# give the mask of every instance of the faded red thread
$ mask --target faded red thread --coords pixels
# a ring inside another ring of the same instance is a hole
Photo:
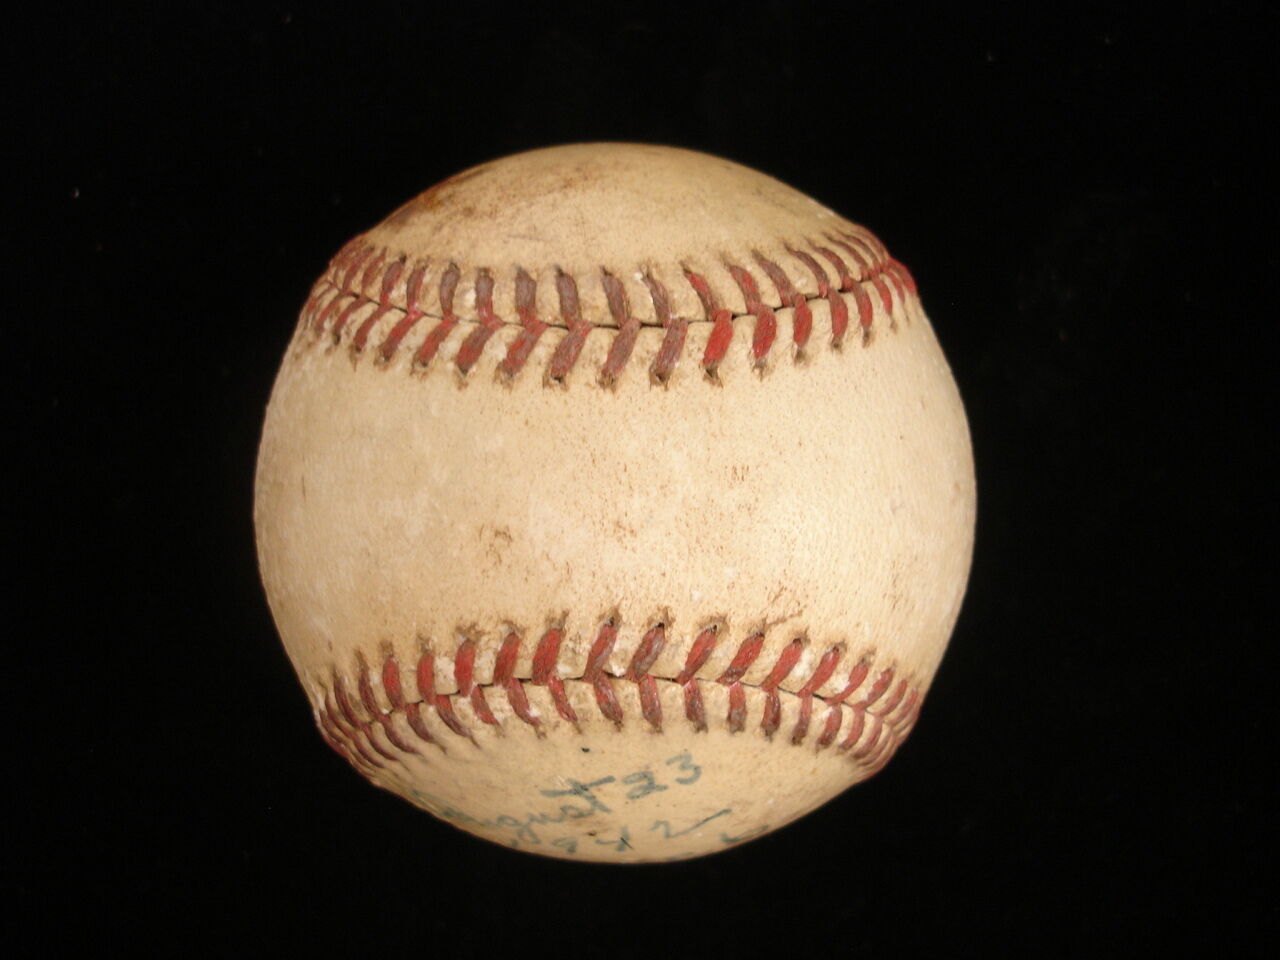
[[[357,685],[360,701],[368,715],[378,723],[383,735],[391,746],[404,752],[415,753],[415,749],[404,740],[395,729],[391,716],[381,708],[376,699],[367,665],[361,656],[358,660],[358,670]],[[363,729],[380,754],[391,759],[396,759],[395,754],[384,749],[377,743],[369,726],[364,724]]]
[[[847,750],[856,745],[862,737],[866,718],[865,710],[855,707],[853,711],[853,722],[847,735],[836,749]]]
[[[861,686],[869,670],[869,664],[864,660],[855,664],[851,671],[845,687],[836,694],[828,699],[832,702],[843,702]]]
[[[717,680],[722,684],[732,684],[738,682],[751,666],[759,655],[763,646],[764,640],[763,634],[757,633],[743,641],[730,665]]]
[[[857,706],[865,709],[875,703],[891,685],[894,674],[892,669],[885,669],[875,681],[865,697]]]
[[[834,646],[825,651],[809,679],[796,695],[799,700],[799,710],[796,724],[790,741],[794,744],[802,742],[808,733],[816,692],[829,680],[844,652],[842,647]]]
[[[766,737],[771,739],[777,731],[781,722],[781,700],[776,691],[770,691],[766,699],[762,715],[761,729]]]
[[[536,317],[536,281],[522,268],[518,268],[516,275],[516,308],[522,329],[510,346],[506,356],[500,365],[500,371],[507,376],[513,376],[523,367],[531,351],[548,326]]]
[[[459,350],[455,364],[460,373],[466,375],[478,360],[486,344],[491,337],[502,325],[501,320],[495,314],[493,308],[493,292],[494,282],[491,273],[485,269],[481,269],[478,273],[475,285],[476,307],[479,323],[477,327],[466,339]]]
[[[405,257],[401,256],[384,270],[377,309],[361,324],[353,338],[351,348],[355,353],[363,352],[370,331],[393,306],[389,299],[405,265]]]
[[[733,332],[731,311],[721,306],[705,277],[687,269],[685,275],[698,296],[706,318],[712,322],[712,330],[703,354],[702,365],[706,372],[713,375],[726,354],[731,341]]]
[[[822,729],[816,744],[819,749],[824,749],[832,744],[838,734],[841,723],[841,712],[838,704],[830,704]]]
[[[873,271],[871,260],[851,243],[834,234],[829,233],[825,236],[832,244],[840,248],[852,258],[857,268],[858,272],[855,279],[859,281],[864,281],[872,275]]]
[[[329,713],[330,730],[340,736],[345,748],[343,753],[352,762],[358,766],[363,765],[370,768],[383,769],[386,765],[384,761],[391,758],[378,756],[372,748],[372,742],[361,728],[346,729],[339,721],[336,714]]]
[[[427,265],[418,261],[410,271],[407,254],[394,255],[358,237],[340,250],[306,300],[300,317],[300,330],[327,331],[334,342],[340,342],[352,319],[362,310],[370,310],[351,337],[351,354],[362,355],[373,332],[392,310],[403,311],[377,350],[377,362],[385,367],[426,312],[419,303]],[[881,300],[891,331],[898,327],[894,304],[906,307],[908,295],[916,296],[915,281],[903,265],[889,256],[873,233],[837,231],[823,235],[827,245],[811,243],[814,254],[784,243],[786,251],[815,276],[819,297],[827,298],[831,316],[831,346],[840,346],[850,319],[848,308],[818,257],[829,262],[839,276],[839,291],[854,293],[865,343],[869,343],[874,311],[868,288]],[[557,269],[555,282],[564,334],[549,357],[545,382],[563,382],[575,366],[596,323],[583,318],[576,279]],[[536,282],[525,269],[516,267],[513,279],[518,330],[497,366],[503,375],[512,377],[525,366],[550,323],[537,315]],[[598,377],[602,384],[612,387],[633,354],[641,324],[630,312],[623,284],[604,269],[600,275],[612,323],[617,329]],[[665,333],[649,372],[654,383],[666,383],[683,351],[690,319],[673,314],[669,294],[652,273],[641,277],[654,303],[654,314]],[[701,364],[712,380],[732,341],[735,316],[721,303],[707,278],[685,267],[685,276],[699,297],[706,321],[712,324]],[[464,376],[475,366],[493,334],[506,323],[493,311],[495,278],[487,268],[479,268],[475,280],[476,326],[461,343],[454,364]],[[756,276],[741,266],[725,264],[750,313],[755,319],[750,357],[757,366],[764,362],[776,341],[778,321],[773,307],[762,297]],[[780,305],[792,310],[792,335],[799,357],[812,334],[811,303],[779,263],[754,250],[751,256],[776,289]],[[451,262],[441,274],[439,296],[441,316],[414,353],[415,366],[428,365],[459,321],[453,302],[461,270]],[[403,307],[397,301],[398,291],[403,290]]]
[[[863,739],[862,745],[853,752],[852,758],[856,760],[862,760],[874,762],[875,757],[886,747],[889,741],[889,730],[879,717],[867,712],[872,719],[871,734]]]
[[[891,329],[895,327],[895,322],[892,313],[892,297],[887,285],[885,283],[882,275],[878,274],[871,278],[874,287],[880,295],[882,307],[889,318]]]
[[[473,710],[478,718],[484,723],[491,725],[499,725],[499,722],[489,707],[483,686],[476,686],[472,690],[470,698]]]
[[[896,293],[898,302],[905,304],[906,294],[904,286],[897,273],[890,263],[882,272],[882,276],[886,278],[892,285]],[[890,318],[892,323],[893,319],[892,314]]]
[[[706,715],[700,686],[695,682],[690,682],[684,685],[683,690],[686,717],[694,727],[695,731],[705,731],[707,727]]]
[[[830,305],[832,334],[832,345],[837,347],[842,343],[848,324],[848,314],[847,307],[842,295],[837,291],[833,289],[828,291],[828,301]]]
[[[415,676],[419,699],[431,706],[435,704],[436,696],[434,674],[434,658],[430,652],[423,652],[418,661]]]
[[[873,252],[873,258],[876,263],[885,263],[889,258],[887,248],[875,233],[865,227],[859,226],[860,234],[845,234],[856,238]]]
[[[921,697],[918,688],[912,688],[903,704],[898,716],[892,723],[902,731],[908,730],[915,721],[921,702]]]
[[[517,634],[509,633],[503,643],[495,663],[494,684],[503,689],[514,712],[522,721],[534,726],[539,726],[539,720],[533,713],[522,684],[515,674],[521,640]]]
[[[860,245],[867,250],[871,260],[876,269],[883,269],[886,265],[890,258],[886,249],[877,236],[864,228],[859,228],[859,232],[840,231],[844,235]]]
[[[435,693],[434,656],[429,652],[424,652],[419,661],[417,672],[419,693],[425,703],[432,707],[443,722],[458,736],[471,739],[471,733],[461,722],[455,713],[452,701],[449,695]]]
[[[400,668],[394,654],[389,654],[384,661],[381,678],[384,691],[394,709],[402,709],[405,703],[401,685]]]
[[[382,711],[376,702],[373,691],[368,669],[363,656],[358,656],[357,661],[357,690],[361,702],[369,716],[376,718],[380,716]]]
[[[655,315],[666,330],[665,336],[651,367],[651,376],[656,382],[664,383],[668,380],[683,349],[688,324],[687,320],[673,316],[670,309],[667,292],[660,282],[649,274],[644,274],[644,282],[648,288],[654,305]]]
[[[455,682],[458,689],[458,695],[465,698],[470,694],[472,688],[474,671],[474,663],[476,652],[476,645],[473,639],[468,638],[461,643],[454,658],[454,672]]]
[[[386,714],[382,714],[378,718],[384,735],[395,748],[403,752],[415,754],[419,752],[414,746],[406,741],[396,729],[392,717]]]
[[[906,696],[907,688],[907,684],[905,680],[900,682],[894,690],[889,699],[884,702],[876,712],[882,717],[886,717],[890,716]]]
[[[346,262],[346,268],[338,285],[334,296],[320,313],[316,316],[313,328],[316,334],[322,333],[326,322],[339,303],[347,297],[354,295],[353,286],[355,275],[368,257],[374,253],[374,247],[366,244],[352,250]]]
[[[797,696],[804,698],[811,698],[828,680],[833,673],[844,652],[841,647],[836,646],[828,649],[823,655],[807,683],[797,692]]]
[[[333,676],[334,697],[340,715],[350,729],[349,739],[363,757],[375,766],[381,766],[380,762],[367,751],[372,750],[388,760],[397,760],[396,756],[383,748],[372,733],[370,724],[357,716],[347,691],[344,679],[334,671]],[[342,724],[338,723],[338,729],[343,729]],[[338,716],[330,715],[336,720]]]
[[[888,268],[898,275],[909,291],[913,296],[918,294],[916,283],[912,274],[905,264],[895,259],[890,259],[888,263]]]
[[[437,713],[445,724],[457,735],[469,739],[473,739],[471,731],[465,727],[457,716],[450,696],[441,694],[437,696],[434,706]]]
[[[808,734],[813,707],[813,697],[805,697],[800,700],[798,715],[790,740],[793,745],[798,745],[804,741]]]
[[[665,628],[660,624],[647,631],[634,655],[627,671],[626,678],[633,681],[637,682],[648,673],[652,665],[658,658],[665,644]]]
[[[546,686],[561,717],[575,725],[578,721],[578,717],[567,697],[562,679],[555,673],[563,634],[561,628],[553,627],[544,634],[535,653],[533,669],[533,683]]]
[[[662,716],[661,699],[658,691],[656,679],[650,675],[639,678],[638,684],[642,715],[656,731],[662,728]]]
[[[426,366],[434,358],[441,344],[451,331],[458,321],[453,308],[453,303],[460,272],[456,263],[451,263],[441,276],[439,288],[439,296],[442,314],[440,321],[428,334],[423,343],[416,352],[414,359],[415,365]]]
[[[569,276],[558,270],[556,280],[561,316],[564,320],[568,331],[554,351],[548,369],[548,377],[554,381],[563,381],[576,362],[592,326],[582,319],[576,282]]]
[[[687,657],[684,668],[675,681],[683,686],[692,680],[712,653],[717,640],[717,631],[715,627],[708,627],[700,631]]]
[[[600,375],[601,382],[606,385],[612,385],[620,374],[630,357],[641,325],[638,319],[631,316],[625,289],[618,279],[606,271],[602,271],[602,281],[611,316],[618,328],[618,333],[611,346]]]
[[[352,314],[358,309],[363,307],[371,301],[366,292],[374,283],[376,277],[387,255],[385,248],[378,252],[377,256],[367,264],[360,281],[360,289],[356,292],[356,297],[342,312],[333,325],[330,332],[334,342],[339,342],[343,330]]]
[[[788,244],[785,248],[787,252],[804,264],[814,275],[817,283],[817,290],[819,298],[826,296],[830,289],[829,279],[825,271],[821,266],[809,253],[795,248]]]
[[[589,654],[583,677],[585,681],[594,683],[599,677],[603,675],[616,640],[617,630],[612,620],[608,620],[601,627]]]
[[[829,305],[831,324],[831,344],[835,347],[841,346],[848,324],[848,312],[846,303],[837,289],[830,284],[828,276],[816,259],[806,252],[787,246],[788,252],[798,259],[814,274],[818,288],[818,295],[826,298]]]
[[[752,343],[751,353],[754,361],[759,364],[763,361],[775,339],[777,322],[773,310],[761,301],[759,291],[754,279],[750,273],[738,266],[728,265],[730,273],[742,292],[748,312],[755,314],[756,320]]]
[[[352,680],[332,670],[330,686],[315,714],[325,742],[363,771],[374,771],[418,751],[396,719],[400,716],[417,741],[445,748],[426,721],[429,713],[457,736],[475,740],[456,703],[465,700],[476,723],[501,728],[503,723],[490,695],[504,696],[513,716],[542,734],[541,722],[528,698],[524,683],[547,687],[562,718],[578,725],[557,670],[563,638],[562,627],[548,627],[534,649],[530,681],[517,677],[522,639],[514,630],[506,632],[496,653],[491,683],[479,682],[476,674],[480,643],[473,637],[462,638],[451,662],[456,694],[436,693],[436,658],[428,649],[422,652],[413,671],[420,700],[406,703],[399,662],[388,646],[379,669],[371,671],[363,657],[358,655]],[[864,659],[854,664],[842,689],[825,699],[817,693],[832,678],[845,651],[840,644],[826,649],[795,694],[798,708],[788,742],[797,745],[807,740],[817,704],[828,708],[815,743],[822,750],[839,741],[838,749],[872,773],[879,769],[915,723],[921,701],[920,691],[890,668],[882,669],[868,687],[869,663]],[[668,681],[651,673],[668,642],[666,625],[659,623],[646,630],[620,676],[609,670],[619,635],[615,617],[602,622],[587,654],[580,680],[589,685],[601,716],[621,728],[626,718],[615,683],[621,681],[636,683],[640,717],[655,730],[662,730],[663,714],[660,682],[676,682],[682,689],[685,716],[695,730],[707,730],[706,705],[698,673],[712,656],[720,631],[713,625],[700,630],[677,677]],[[795,637],[780,650],[757,685],[744,681],[763,651],[764,635],[756,631],[740,643],[730,663],[713,681],[725,687],[729,706],[723,720],[728,733],[744,732],[752,724],[747,688],[763,694],[758,726],[764,737],[773,738],[783,727],[782,687],[803,659],[806,641]],[[862,700],[842,706],[843,700],[861,689]],[[379,677],[388,710],[374,684]]]
[[[785,272],[778,264],[762,256],[759,252],[755,252],[754,257],[773,283],[778,292],[780,301],[784,307],[791,307],[793,311],[793,340],[798,348],[803,348],[809,339],[812,327],[812,315],[806,299],[795,289]]]
[[[401,341],[423,315],[418,305],[421,287],[426,271],[426,264],[419,264],[410,274],[406,284],[406,296],[407,308],[405,314],[395,324],[379,348],[378,357],[381,362],[388,362],[398,348]]]
[[[616,724],[622,724],[623,715],[609,676],[605,669],[617,638],[617,628],[611,619],[602,625],[589,655],[583,676],[583,680],[591,684],[601,713]]]
[[[859,285],[852,290],[858,310],[860,324],[863,330],[864,342],[870,333],[873,319],[873,309],[871,301],[865,290]]]
[[[824,256],[835,268],[840,281],[840,289],[846,293],[857,286],[857,281],[848,270],[847,264],[832,250],[825,246],[815,245],[814,249]]]
[[[353,710],[347,693],[344,679],[334,670],[333,675],[333,685],[334,697],[341,715],[351,727],[359,727],[359,722]]]
[[[352,300],[341,312],[332,325],[330,333],[334,343],[339,342],[343,330],[353,312],[371,302],[366,292],[374,282],[376,276],[387,256],[387,250],[383,248],[377,251],[375,256],[365,264],[357,287],[352,287],[350,282],[347,286],[347,292],[353,296]]]
[[[316,710],[317,725],[323,738],[333,750],[345,759],[351,761],[350,755],[345,745],[345,736],[334,727],[326,705]]]
[[[419,738],[429,743],[437,742],[430,732],[421,715],[421,706],[417,701],[408,705],[406,709],[406,717],[410,727]]]
[[[804,641],[796,638],[781,653],[773,668],[761,684],[762,688],[769,691],[775,691],[791,672],[801,657],[804,647]]]
[[[552,628],[545,633],[539,643],[533,660],[532,679],[535,684],[545,685],[556,676],[556,669],[562,635],[562,631],[557,628]]]
[[[739,733],[745,729],[747,713],[745,691],[740,683],[734,682],[729,689],[729,708],[726,720],[729,733]]]

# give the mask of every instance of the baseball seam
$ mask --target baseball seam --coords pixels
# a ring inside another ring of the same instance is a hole
[[[890,257],[876,238],[843,231],[825,234],[825,242],[786,243],[782,246],[815,279],[817,296],[804,296],[782,265],[756,251],[751,255],[776,295],[767,297],[759,278],[742,264],[724,262],[742,297],[746,312],[735,313],[722,304],[707,276],[683,265],[680,271],[701,304],[703,318],[689,319],[673,312],[670,291],[650,270],[638,274],[652,302],[654,321],[641,320],[631,312],[625,288],[616,275],[601,267],[598,276],[612,323],[596,323],[582,318],[578,280],[557,269],[554,283],[560,314],[538,316],[536,279],[525,269],[517,266],[511,279],[517,320],[502,319],[494,310],[495,273],[478,267],[473,278],[475,318],[463,320],[455,311],[455,299],[462,276],[461,268],[450,260],[440,272],[436,292],[438,313],[426,310],[428,262],[357,238],[341,250],[316,284],[302,311],[298,330],[318,343],[340,344],[349,333],[349,351],[354,358],[367,353],[376,327],[389,315],[397,318],[373,351],[378,364],[387,365],[397,354],[410,332],[422,321],[434,324],[413,353],[413,367],[429,367],[445,339],[462,323],[471,326],[452,361],[459,374],[468,375],[494,333],[507,326],[520,328],[499,366],[500,374],[512,378],[523,368],[541,336],[552,326],[567,330],[547,362],[546,381],[561,383],[575,366],[589,334],[600,328],[615,337],[597,375],[603,385],[612,385],[630,360],[641,327],[662,327],[666,334],[649,371],[654,382],[665,383],[683,352],[690,323],[713,325],[699,364],[712,381],[732,339],[735,320],[754,318],[750,352],[753,365],[762,366],[779,338],[776,309],[793,309],[791,332],[797,356],[803,356],[813,330],[812,305],[821,300],[828,304],[831,330],[830,347],[841,348],[854,315],[865,347],[871,342],[876,300],[894,332],[899,316],[908,321],[907,300],[916,295],[916,285],[905,265]],[[820,258],[836,271],[833,283]]]
[[[505,713],[544,735],[545,721],[528,696],[536,687],[544,690],[560,719],[578,729],[581,719],[566,684],[584,684],[601,716],[620,730],[628,719],[617,684],[634,684],[642,719],[655,733],[664,730],[661,684],[679,687],[684,717],[698,733],[715,724],[735,735],[749,730],[750,700],[759,703],[758,731],[771,741],[783,729],[783,695],[794,699],[794,722],[786,739],[794,747],[813,740],[816,750],[832,749],[874,772],[885,764],[916,723],[923,697],[920,689],[891,666],[877,670],[866,656],[853,662],[843,683],[834,677],[846,652],[841,644],[825,648],[803,685],[791,678],[805,653],[806,641],[796,638],[784,647],[761,680],[751,683],[743,678],[756,664],[764,645],[763,633],[753,633],[742,641],[728,666],[715,677],[698,677],[721,638],[716,626],[701,629],[676,677],[660,676],[650,671],[668,641],[662,624],[649,628],[624,669],[608,668],[618,633],[612,620],[601,625],[580,676],[562,677],[558,669],[564,631],[554,625],[543,632],[534,649],[529,677],[516,677],[523,637],[509,630],[498,650],[490,683],[476,681],[477,643],[472,638],[461,641],[452,662],[456,693],[437,693],[437,676],[445,659],[423,649],[405,680],[405,669],[393,651],[386,649],[375,671],[360,657],[353,678],[332,670],[330,686],[313,693],[317,726],[330,747],[367,774],[420,752],[417,744],[429,744],[447,753],[446,739],[453,736],[477,744],[475,730],[486,726],[501,734],[505,719],[493,711],[505,697]],[[729,709],[722,719],[710,714],[703,688],[711,683],[726,688]],[[825,709],[825,717],[815,723],[815,714]],[[406,692],[416,688],[417,700]]]

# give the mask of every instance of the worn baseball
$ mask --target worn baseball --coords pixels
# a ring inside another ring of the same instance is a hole
[[[872,233],[770,177],[720,158],[655,145],[589,144],[538,150],[475,166],[424,192],[338,252],[306,301],[269,402],[258,462],[255,511],[260,566],[272,612],[325,740],[364,776],[452,825],[511,848],[570,859],[621,862],[676,860],[721,851],[789,823],[882,768],[914,726],[958,614],[970,564],[976,499],[963,404],[907,270]]]

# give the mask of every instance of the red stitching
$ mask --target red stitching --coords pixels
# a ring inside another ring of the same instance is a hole
[[[572,277],[558,271],[556,279],[557,294],[559,299],[561,316],[565,321],[568,331],[557,347],[548,366],[548,378],[554,381],[562,381],[575,364],[587,337],[594,325],[581,318],[577,286]]]
[[[849,291],[855,289],[858,283],[849,271],[847,266],[841,258],[833,251],[826,246],[814,245],[815,249],[830,261],[835,268],[840,279],[840,291]]]
[[[787,253],[816,280],[817,296],[806,297],[783,265],[753,250],[755,264],[773,285],[782,308],[792,310],[792,340],[799,360],[813,332],[812,300],[825,299],[829,307],[832,347],[840,347],[850,320],[845,294],[853,296],[865,344],[870,342],[875,313],[874,294],[893,332],[900,316],[909,322],[908,300],[918,295],[914,279],[873,234],[860,228],[858,232],[827,232],[820,243],[807,240],[808,250],[784,243]],[[413,328],[427,315],[421,295],[428,264],[374,245],[359,237],[340,249],[302,308],[299,328],[340,344],[354,317],[371,307],[350,337],[350,353],[363,355],[374,332],[392,312],[401,312],[376,351],[378,363],[387,366]],[[495,275],[485,267],[474,271],[475,323],[451,361],[463,377],[472,370],[496,331],[510,323],[520,327],[498,365],[502,376],[513,378],[526,366],[541,337],[553,323],[566,331],[552,352],[546,368],[546,382],[562,383],[578,362],[589,334],[601,325],[583,318],[577,280],[557,269],[555,283],[560,310],[557,321],[537,316],[536,279],[521,266],[513,274],[516,320],[506,321],[494,312]],[[750,350],[753,365],[763,366],[778,339],[776,309],[763,300],[757,276],[739,264],[724,265],[743,297],[746,313],[738,316],[721,304],[707,277],[686,267],[683,274],[701,303],[704,321],[712,324],[700,364],[713,381],[733,341],[733,321],[749,314],[755,321]],[[633,354],[641,322],[631,314],[624,285],[612,274],[602,269],[600,279],[615,332],[598,378],[604,386],[613,386]],[[651,272],[640,276],[653,302],[656,321],[666,331],[649,373],[655,384],[668,381],[683,352],[691,319],[674,313],[670,293]],[[439,277],[439,318],[413,354],[414,366],[428,366],[461,320],[453,305],[463,270],[450,262]],[[834,267],[839,283],[832,282],[820,258]]]
[[[801,351],[809,339],[812,326],[812,315],[807,301],[798,293],[785,273],[778,264],[762,256],[759,252],[755,252],[753,257],[773,282],[784,307],[791,307],[793,311],[793,341]]]
[[[556,672],[559,650],[563,634],[559,627],[552,627],[546,632],[540,641],[534,660],[532,682],[537,685],[546,686],[550,692],[559,714],[568,721],[576,724],[578,719],[565,693],[563,681]]]
[[[656,278],[646,273],[642,279],[650,293],[656,315],[662,326],[667,332],[651,367],[651,377],[655,382],[664,383],[668,380],[683,348],[687,330],[688,320],[672,315],[666,289]]]
[[[631,315],[627,296],[624,287],[616,277],[606,271],[602,271],[602,281],[611,315],[617,326],[619,331],[613,342],[600,375],[601,382],[607,386],[615,382],[631,355],[641,324]]]
[[[335,259],[332,268],[344,268],[342,279],[336,286],[334,296],[314,320],[314,329],[317,334],[322,333],[328,317],[341,301],[348,296],[358,297],[357,292],[352,289],[354,276],[365,259],[373,253],[373,246],[358,246],[356,240],[343,249]]]
[[[635,683],[642,719],[658,732],[664,724],[660,683],[674,683],[682,689],[685,719],[699,732],[710,724],[702,685],[712,682],[727,688],[727,708],[722,722],[730,733],[743,733],[755,722],[765,737],[771,739],[783,728],[783,686],[800,670],[793,682],[798,707],[787,743],[798,745],[808,741],[816,709],[827,708],[814,746],[820,751],[831,747],[873,772],[881,767],[914,726],[923,697],[920,688],[887,666],[866,686],[872,663],[865,657],[853,664],[843,685],[834,694],[819,694],[830,682],[847,651],[839,644],[826,648],[805,676],[802,665],[808,645],[804,638],[793,638],[769,664],[758,664],[765,636],[756,630],[740,643],[729,664],[714,678],[698,676],[715,652],[722,630],[714,624],[699,631],[674,679],[651,672],[669,643],[667,626],[659,622],[647,630],[623,669],[609,665],[619,637],[616,617],[609,617],[599,627],[577,682],[588,684],[600,715],[621,729],[627,720],[616,684]],[[411,739],[447,750],[447,746],[428,721],[431,716],[456,736],[475,742],[474,730],[456,707],[465,702],[477,723],[502,728],[489,696],[503,696],[513,715],[542,734],[542,721],[529,700],[526,685],[547,688],[559,715],[576,726],[579,722],[558,672],[564,628],[550,625],[534,645],[530,678],[516,676],[524,639],[518,631],[508,630],[498,648],[490,683],[476,678],[481,644],[472,637],[463,638],[450,662],[456,693],[437,693],[437,656],[425,648],[411,670],[419,699],[407,701],[401,662],[387,646],[380,665],[371,671],[362,656],[356,659],[354,683],[335,669],[318,698],[317,723],[326,742],[360,769],[377,769],[419,750]],[[747,691],[764,694],[758,716],[753,719]],[[855,703],[846,702],[860,690],[864,695]]]
[[[411,273],[406,284],[406,294],[407,308],[405,314],[395,325],[379,349],[379,360],[385,363],[391,359],[403,338],[424,314],[418,307],[421,286],[426,273],[426,264],[419,264]]]
[[[461,643],[454,659],[454,674],[458,689],[458,695],[465,698],[471,693],[473,684],[474,662],[476,650],[474,640],[468,638]]]
[[[370,330],[392,307],[390,300],[391,295],[405,264],[405,259],[403,255],[395,261],[384,271],[378,303],[378,308],[361,324],[353,338],[351,347],[354,352],[358,353],[363,351]]]
[[[421,716],[421,703],[415,702],[408,705],[406,709],[407,719],[413,732],[427,743],[435,744],[438,742],[432,737]]]
[[[899,261],[891,259],[888,268],[896,273],[902,280],[910,292],[913,296],[918,294],[918,290],[913,276],[907,267]]]
[[[710,656],[717,640],[718,632],[716,627],[707,627],[700,632],[689,652],[684,669],[677,677],[676,682],[682,685],[688,684]]]
[[[890,318],[890,330],[896,329],[896,322],[893,318],[892,311],[892,296],[887,286],[884,282],[883,274],[877,274],[871,278],[871,282],[880,295],[883,308],[886,313]],[[867,322],[866,326],[870,326]]]
[[[523,329],[509,347],[507,354],[499,368],[505,376],[514,376],[523,366],[542,333],[547,329],[547,324],[539,320],[536,315],[536,281],[522,268],[518,268],[516,276],[516,309]]]
[[[367,291],[376,282],[378,273],[386,259],[387,252],[384,248],[368,263],[361,277],[360,288],[352,302],[346,307],[335,321],[330,331],[334,343],[338,343],[345,325],[355,311],[370,302]]]
[[[830,283],[826,272],[817,261],[808,253],[787,245],[788,252],[802,263],[813,273],[817,282],[819,297],[825,297],[828,301],[831,314],[832,346],[837,348],[842,344],[848,323],[848,310],[844,299]]]
[[[652,665],[660,654],[665,644],[665,628],[659,624],[646,633],[632,659],[626,675],[627,679],[638,682],[648,673]]]
[[[717,680],[725,685],[737,683],[752,665],[761,652],[764,641],[764,635],[757,633],[743,641],[738,651],[730,665]]]
[[[858,308],[860,325],[863,331],[863,338],[864,344],[869,342],[873,318],[873,308],[870,298],[861,286],[855,286],[852,291]]]
[[[750,273],[738,266],[731,265],[727,268],[741,290],[748,311],[756,316],[756,323],[752,343],[752,357],[757,365],[761,364],[768,353],[776,336],[777,321],[772,309],[762,302],[754,279]]]
[[[454,262],[450,264],[441,277],[439,291],[442,315],[438,323],[430,332],[415,354],[414,363],[419,366],[426,366],[434,357],[443,341],[451,331],[458,321],[453,309],[454,296],[461,271]]]
[[[687,269],[684,274],[698,296],[703,308],[705,317],[714,325],[705,348],[702,363],[703,368],[710,376],[715,376],[716,369],[727,352],[733,333],[731,312],[720,305],[708,281],[701,275]]]
[[[850,255],[859,271],[855,279],[859,281],[865,281],[873,275],[874,254],[864,245],[861,253],[855,244],[857,239],[847,234],[842,237],[828,232],[826,239]]]
[[[494,281],[491,273],[486,269],[481,269],[477,276],[475,287],[476,309],[480,325],[464,340],[455,361],[458,370],[465,376],[479,358],[485,345],[491,337],[503,325],[501,320],[493,311],[493,293]]]

